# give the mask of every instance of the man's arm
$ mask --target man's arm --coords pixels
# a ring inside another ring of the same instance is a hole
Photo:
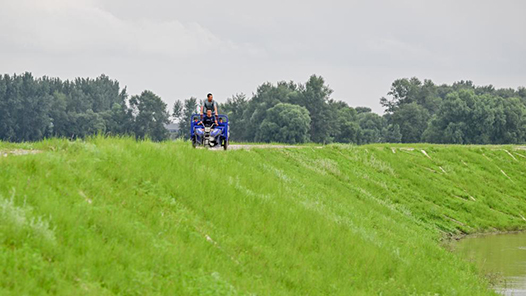
[[[202,104],[201,107],[200,115],[202,119],[203,116],[204,104]]]
[[[216,118],[217,120],[218,113],[217,102],[214,101],[214,106]]]

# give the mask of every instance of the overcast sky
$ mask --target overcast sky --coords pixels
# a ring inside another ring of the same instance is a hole
[[[398,78],[414,76],[431,79],[437,83],[451,83],[462,79],[502,87],[526,86],[526,0],[447,0],[309,1],[267,0],[263,1],[231,0],[222,1],[116,0],[0,0],[0,73],[33,72],[36,77],[44,75],[66,79],[77,77],[96,77],[104,73],[127,87],[130,94],[137,94],[146,89],[152,90],[171,106],[175,100],[196,96],[203,99],[207,92],[213,92],[217,100],[222,102],[235,93],[242,92],[251,95],[262,82],[290,81],[305,82],[311,74],[322,75],[333,90],[333,99],[346,101],[352,106],[368,106],[381,113],[379,98],[386,95],[392,82]]]

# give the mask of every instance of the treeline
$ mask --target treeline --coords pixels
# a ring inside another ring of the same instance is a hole
[[[0,77],[0,140],[17,142],[26,141],[37,141],[47,137],[53,137],[80,138],[98,133],[113,135],[134,135],[138,138],[143,138],[147,136],[154,140],[162,140],[168,138],[168,132],[164,126],[169,120],[169,115],[166,110],[167,106],[158,96],[148,90],[139,95],[129,97],[125,88],[121,89],[118,82],[103,75],[95,79],[76,79],[72,81],[63,81],[59,79],[46,77],[35,79],[29,72],[22,75],[5,75]]]
[[[449,85],[436,85],[430,80],[422,81],[416,78],[395,80],[386,98],[381,98],[380,102],[385,109],[385,113],[382,117],[366,107],[351,107],[347,103],[330,99],[332,91],[321,76],[312,76],[305,84],[297,84],[293,82],[266,83],[258,87],[256,92],[250,99],[243,94],[233,96],[220,106],[220,111],[229,115],[231,123],[231,138],[236,141],[302,143],[310,141],[320,143],[349,143],[360,144],[384,142],[399,143],[414,143],[419,142],[469,144],[489,144],[522,143],[526,142],[526,89],[496,89],[492,86],[477,87],[470,81],[462,81]],[[198,104],[195,98],[174,104],[175,117],[180,120],[184,133],[187,128],[188,116]]]
[[[236,94],[219,106],[220,113],[229,115],[231,130],[231,140],[249,142],[278,142],[295,144],[308,142],[327,143],[333,142],[363,144],[381,142],[399,142],[402,136],[398,127],[389,123],[386,118],[372,112],[370,108],[364,107],[351,108],[347,103],[331,99],[332,90],[328,87],[322,77],[313,75],[305,84],[299,84],[292,82],[265,83],[258,87],[256,92],[250,99],[244,94]],[[198,107],[198,102],[194,97],[183,102],[175,102],[173,115],[185,135],[189,116]]]
[[[402,136],[401,141],[405,143],[410,142],[450,143],[459,144],[502,144],[509,143],[513,144],[526,142],[526,90],[523,86],[515,90],[510,88],[506,89],[496,89],[492,86],[476,86],[470,81],[462,81],[449,85],[436,85],[430,80],[421,81],[417,78],[396,80],[392,85],[388,98],[382,98],[381,103],[386,109],[386,118],[388,122],[399,127]]]
[[[416,78],[395,80],[386,98],[381,98],[380,102],[385,109],[383,117],[365,107],[351,107],[347,103],[331,99],[332,91],[321,76],[312,75],[306,83],[284,82],[261,84],[250,98],[243,94],[235,95],[219,106],[220,113],[229,115],[231,130],[231,140],[251,142],[315,143],[349,143],[360,144],[384,142],[398,143],[429,142],[435,143],[484,144],[526,143],[526,89],[496,89],[492,86],[475,86],[471,81],[462,81],[449,85],[437,85],[429,80],[422,81]],[[113,135],[131,135],[141,139],[147,137],[157,141],[165,140],[170,136],[164,125],[172,121],[178,123],[179,131],[174,137],[188,138],[190,117],[202,103],[195,98],[175,102],[170,114],[160,97],[149,91],[130,97],[125,88],[121,89],[118,82],[103,75],[95,79],[76,79],[72,81],[46,77],[35,79],[30,73],[0,77],[0,140],[13,141],[36,141],[46,137],[80,138],[97,133]]]

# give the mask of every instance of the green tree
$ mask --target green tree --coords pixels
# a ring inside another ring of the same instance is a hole
[[[58,137],[68,137],[69,130],[71,126],[71,123],[67,111],[67,99],[66,95],[60,92],[56,91],[53,94],[53,99],[51,105],[50,111],[51,123],[51,136]]]
[[[169,123],[169,115],[166,109],[167,105],[156,95],[150,91],[145,91],[139,96],[132,96],[130,100],[130,104],[134,117],[134,131],[137,138],[142,139],[148,136],[155,141],[161,141],[168,138],[168,132],[164,125]]]
[[[491,142],[497,144],[502,144],[509,143],[514,144],[526,142],[526,108],[520,98],[510,98],[506,99],[498,97],[495,100],[495,120],[493,133],[491,137]]]
[[[306,108],[295,105],[284,103],[279,103],[268,110],[266,118],[261,122],[260,127],[256,136],[256,141],[267,142],[277,142],[293,144],[309,142],[309,135],[310,119],[308,110]]]
[[[8,91],[10,106],[10,114],[12,126],[14,133],[13,141],[36,141],[42,139],[49,131],[51,127],[51,119],[49,116],[49,111],[52,101],[52,97],[47,93],[44,85],[35,80],[30,73],[26,73],[20,76],[14,76]]]
[[[190,98],[184,101],[184,104],[182,118],[179,127],[182,133],[182,136],[189,139],[190,131],[192,115],[197,113],[198,103],[197,98],[193,97]]]
[[[361,129],[358,123],[357,118],[357,110],[350,107],[344,102],[340,102],[330,101],[329,103],[330,113],[332,114],[330,123],[331,125],[331,137],[334,142],[343,143],[358,143],[361,132]],[[365,109],[359,109],[363,111]]]
[[[442,104],[439,110],[430,123],[428,128],[424,133],[424,138],[427,142],[438,143],[446,143],[463,144],[468,142],[468,127],[464,121],[467,118],[471,117],[471,109],[469,106],[467,101],[462,99],[457,92],[449,94]]]
[[[372,112],[372,109],[368,107],[358,106],[360,107],[356,107],[355,110],[357,113],[358,114],[364,113],[368,113]]]
[[[240,94],[233,95],[231,98],[228,98],[226,103],[220,106],[221,113],[226,114],[229,118],[231,139],[234,141],[242,141],[249,137],[246,133],[247,129],[245,127],[246,123],[244,118],[245,110],[247,109],[248,101],[245,94]]]
[[[423,107],[415,102],[412,103],[399,106],[401,107],[396,108],[391,117],[392,124],[398,126],[402,137],[401,139],[403,143],[416,143],[421,141],[421,137],[424,131],[426,130],[428,121],[430,117],[428,111]]]
[[[133,117],[130,111],[124,103],[113,103],[111,110],[104,112],[103,115],[106,127],[106,133],[113,135],[128,135],[133,134]]]
[[[305,107],[310,112],[311,120],[310,137],[313,142],[322,143],[332,142],[330,135],[331,131],[330,119],[332,115],[328,104],[331,95],[333,91],[325,84],[325,80],[320,76],[312,75],[307,82],[303,88],[302,86],[301,94],[296,101],[298,105]]]
[[[402,134],[400,130],[400,127],[396,124],[389,124],[388,126],[383,129],[383,141],[389,143],[401,143],[402,141]]]
[[[105,123],[106,129],[106,133],[113,135],[124,135],[133,134],[133,118],[131,110],[127,106],[128,97],[127,92],[125,87],[120,93],[118,97],[113,99],[113,103],[110,110],[102,112]]]
[[[434,116],[424,134],[424,139],[430,142],[441,143],[472,144],[486,144],[519,143],[525,140],[525,107],[519,98],[506,98],[496,97],[488,92],[481,95],[476,95],[474,89],[465,87],[449,94],[442,104],[438,112]]]
[[[16,100],[12,94],[13,93],[12,86],[12,79],[9,75],[0,76],[0,140],[16,141],[15,119],[13,114],[16,110]]]
[[[377,114],[375,113],[362,113],[357,115],[359,125],[361,129],[361,133],[358,139],[358,144],[377,143],[384,142],[383,135],[382,131],[386,125],[385,119]]]
[[[104,119],[100,113],[95,113],[93,110],[89,109],[85,112],[76,114],[73,121],[75,123],[74,128],[75,126],[73,133],[75,137],[79,137],[83,138],[87,136],[92,135],[99,133],[104,133],[106,130]]]
[[[175,122],[177,122],[181,120],[183,113],[183,105],[181,101],[180,100],[176,100],[172,109],[172,117]]]
[[[391,88],[387,95],[391,97],[390,99],[383,97],[380,100],[381,105],[386,108],[386,112],[393,112],[398,107],[403,104],[408,104],[416,101],[422,85],[422,82],[417,78],[415,77],[410,79],[405,78],[396,80],[392,83]]]
[[[264,83],[263,85],[259,86],[256,92],[246,106],[246,109],[243,113],[243,122],[244,126],[240,127],[245,130],[242,136],[242,140],[249,141],[256,141],[256,136],[259,132],[262,121],[267,117],[267,113],[271,108],[280,103],[294,103],[299,95],[299,86],[292,82],[279,82],[275,85],[268,83]]]
[[[520,98],[521,98],[523,104],[526,105],[526,87],[519,87],[517,92],[517,96]]]
[[[420,81],[418,78],[414,77],[410,79],[405,78],[396,80],[394,81],[388,94],[389,98],[382,97],[380,100],[381,105],[386,109],[386,112],[391,113],[395,112],[398,108],[404,105],[415,103],[421,106],[428,111],[428,113],[433,114],[439,107],[442,99],[440,98],[437,86],[430,80]]]

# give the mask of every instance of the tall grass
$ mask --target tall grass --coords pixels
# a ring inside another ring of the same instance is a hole
[[[446,250],[441,242],[446,236],[486,231],[523,229],[526,225],[526,169],[526,151],[510,146],[371,145],[358,147],[342,145],[293,149],[261,149],[230,151],[195,150],[186,142],[154,143],[126,139],[97,137],[86,141],[71,142],[55,139],[17,145],[0,143],[0,151],[19,148],[44,150],[41,154],[0,157],[0,294],[134,295],[422,295],[493,295],[487,282],[472,265]]]

